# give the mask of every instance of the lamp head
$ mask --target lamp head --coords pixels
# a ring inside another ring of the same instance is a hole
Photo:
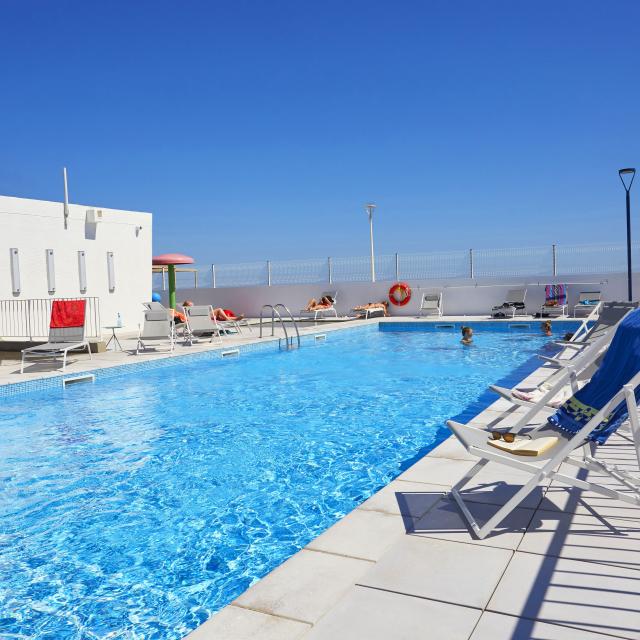
[[[629,191],[634,180],[636,171],[635,168],[624,168],[619,170],[619,175],[624,187],[626,191]]]
[[[365,206],[365,208],[369,214],[372,214],[373,211],[376,207],[377,206],[373,203],[367,203]]]

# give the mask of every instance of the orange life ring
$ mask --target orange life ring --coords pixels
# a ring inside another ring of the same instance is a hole
[[[408,284],[401,282],[393,284],[389,291],[388,295],[391,303],[396,306],[404,306],[410,301],[412,293],[411,289]]]

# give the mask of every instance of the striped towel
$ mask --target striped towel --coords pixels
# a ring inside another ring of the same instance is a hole
[[[612,397],[640,371],[640,309],[628,314],[618,327],[601,365],[588,383],[563,404],[556,413],[548,418],[548,422],[553,426],[567,432],[575,434],[610,401]],[[589,440],[602,444],[628,418],[627,403],[623,401],[590,433]],[[640,400],[640,387],[635,391],[636,403]]]
[[[562,306],[566,304],[567,296],[567,287],[563,284],[545,285],[545,306]]]

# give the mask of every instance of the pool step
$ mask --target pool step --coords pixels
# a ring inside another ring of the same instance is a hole
[[[95,382],[95,374],[83,374],[76,376],[62,379],[63,388],[76,384],[82,383]]]

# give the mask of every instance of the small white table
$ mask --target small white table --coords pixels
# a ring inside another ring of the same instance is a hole
[[[116,334],[116,330],[123,327],[120,325],[110,325],[103,328],[111,330],[112,334],[107,343],[105,347],[108,351],[109,344],[114,343],[113,352],[118,350],[123,351],[121,344],[118,339]]]

